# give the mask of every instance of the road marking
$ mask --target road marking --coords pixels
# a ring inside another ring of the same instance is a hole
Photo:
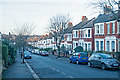
[[[51,68],[54,70],[55,70],[55,68]]]
[[[57,70],[55,71],[59,72],[61,71]]]
[[[65,75],[65,73],[63,72],[61,73]]]
[[[74,78],[75,77],[69,76],[70,78]]]

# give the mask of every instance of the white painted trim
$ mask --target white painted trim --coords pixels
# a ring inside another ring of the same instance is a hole
[[[100,42],[99,43],[99,50],[101,50],[100,40],[101,41],[103,41],[103,51],[104,49],[104,39],[95,39],[95,51],[98,51],[96,49],[97,45],[96,47],[96,41]]]
[[[110,52],[112,52],[111,45],[112,40],[113,41],[115,42],[115,53],[116,51],[116,40],[117,40],[115,36],[106,36],[105,39],[105,43],[106,47],[105,45],[105,51],[107,51],[107,41],[109,41],[110,43]]]

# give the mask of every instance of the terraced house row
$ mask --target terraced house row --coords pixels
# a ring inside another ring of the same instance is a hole
[[[99,14],[97,18],[93,18],[89,20],[88,19],[86,16],[82,16],[81,22],[74,26],[73,25],[71,22],[69,22],[66,29],[65,30],[64,38],[62,39],[61,46],[65,46],[67,50],[72,50],[72,51],[78,46],[82,46],[85,52],[86,51],[98,51],[117,52],[117,51],[120,52],[120,24],[118,24],[118,22],[117,17],[116,17],[110,12],[106,10],[104,10],[104,14]],[[49,34],[48,36],[42,38],[38,41],[36,45],[38,46],[36,47],[43,48],[48,48],[57,49],[56,45],[55,44],[55,40],[53,36],[53,34]]]

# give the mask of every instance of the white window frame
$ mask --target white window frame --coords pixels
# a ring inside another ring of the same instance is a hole
[[[78,34],[78,30],[73,30],[73,38],[78,38],[78,35],[77,36],[76,33],[77,31],[77,35]]]
[[[95,51],[97,51],[96,46],[97,48],[96,43],[97,40],[99,43],[99,50],[101,50],[100,40],[101,41],[103,41],[103,52],[104,50],[104,46],[105,48],[104,43],[104,39],[95,39]]]
[[[115,41],[115,53],[116,51],[116,37],[114,36],[110,36],[112,37],[106,37],[105,40],[105,51],[107,51],[107,41],[109,41],[110,43],[110,52],[112,52],[111,45],[112,40],[113,41]]]
[[[115,22],[110,23],[112,24],[112,34],[115,34]],[[114,30],[113,29],[114,29]],[[113,31],[114,31],[114,32]]]
[[[96,23],[95,26],[95,35],[99,34],[104,34],[104,23]],[[96,29],[98,28],[96,28],[97,24],[99,27],[99,32],[98,34]],[[103,25],[103,32],[101,33],[101,26],[99,25]]]

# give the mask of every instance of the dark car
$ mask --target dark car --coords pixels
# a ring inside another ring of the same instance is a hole
[[[120,65],[118,60],[113,58],[110,54],[102,53],[93,53],[88,60],[88,66],[91,67],[95,67],[93,66],[98,67],[102,68],[100,69],[114,68],[119,68],[119,64]]]
[[[77,52],[73,53],[73,55],[69,58],[70,62],[70,63],[74,62],[78,64],[81,63],[87,63],[88,61],[88,54],[84,52]]]
[[[24,58],[27,59],[27,58],[31,59],[32,58],[30,52],[29,51],[25,51],[24,54]]]
[[[43,56],[49,56],[49,55],[47,51],[42,51],[40,55]]]

